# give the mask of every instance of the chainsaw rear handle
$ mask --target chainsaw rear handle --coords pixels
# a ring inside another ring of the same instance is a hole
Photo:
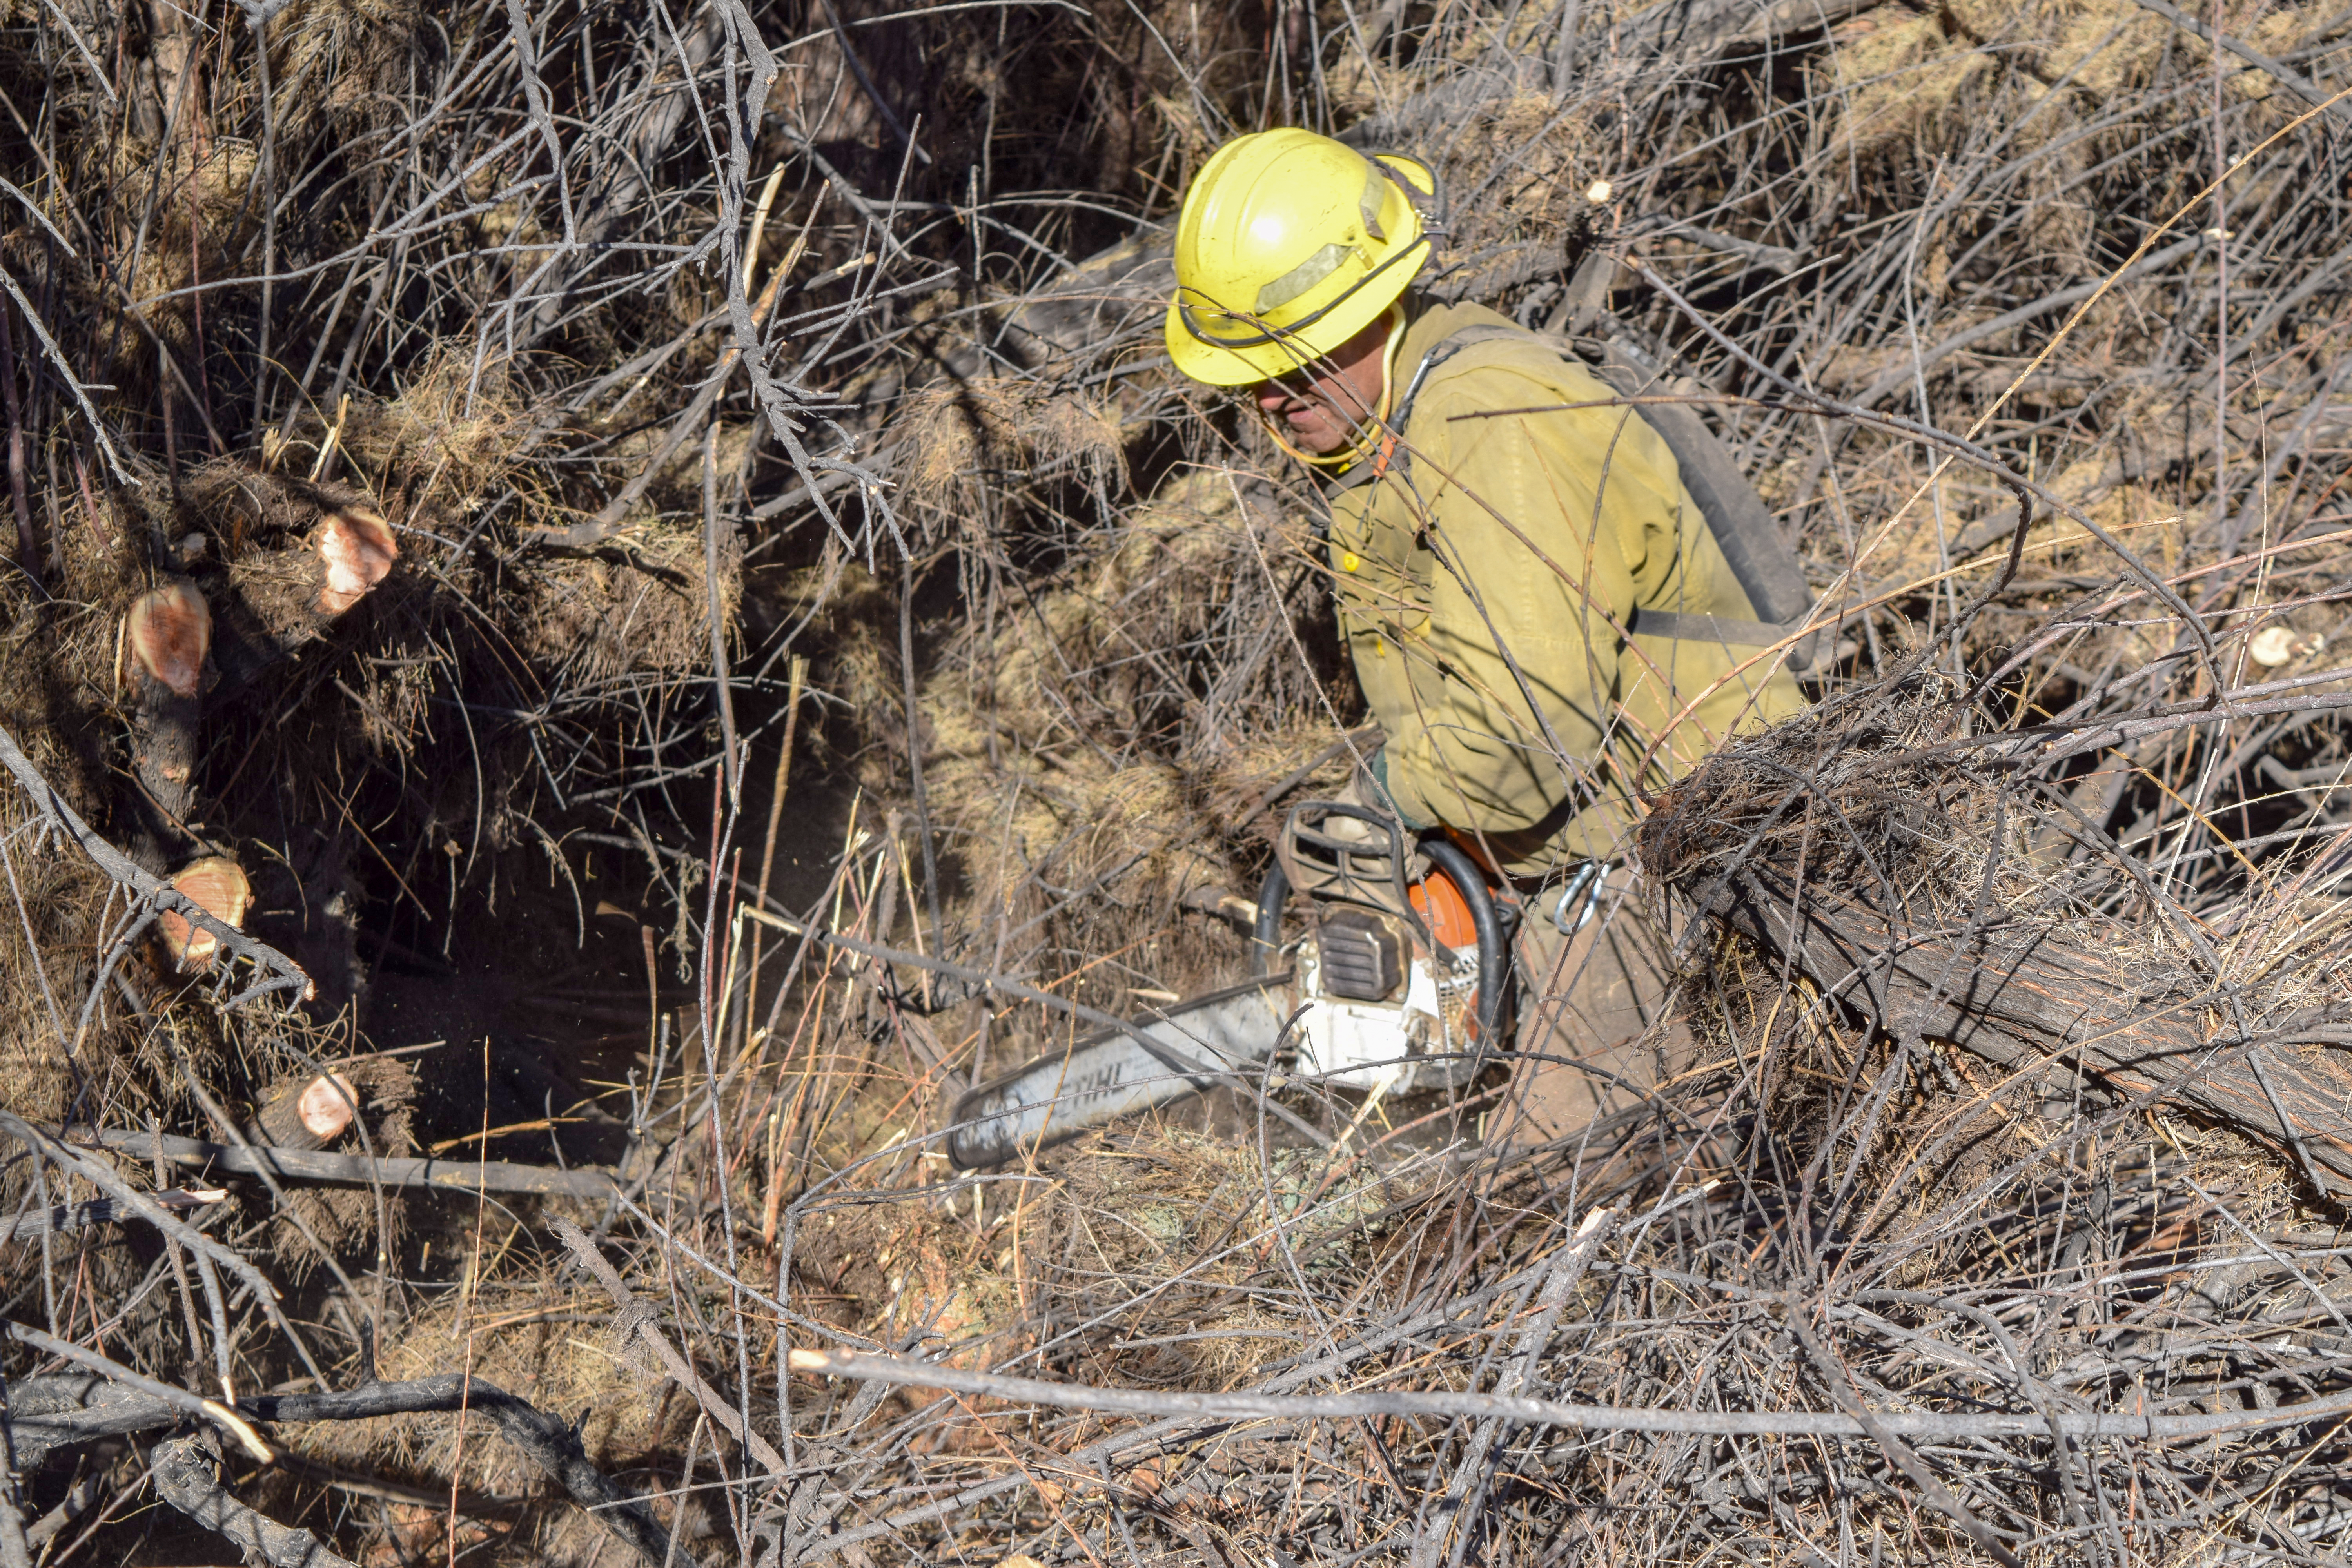
[[[1478,1026],[1480,1057],[1497,1047],[1497,1038],[1506,1012],[1512,973],[1511,957],[1500,913],[1482,875],[1469,855],[1442,837],[1433,836],[1417,846],[1434,868],[1444,873],[1462,895],[1471,915],[1479,948]],[[1269,866],[1259,892],[1251,945],[1251,967],[1254,977],[1263,978],[1274,972],[1281,948],[1280,926],[1282,910],[1289,891],[1289,880],[1278,856]]]

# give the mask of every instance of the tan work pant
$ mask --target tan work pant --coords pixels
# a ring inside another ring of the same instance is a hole
[[[1670,973],[1661,941],[1646,916],[1632,870],[1619,866],[1603,877],[1590,920],[1564,934],[1553,916],[1559,890],[1549,888],[1529,901],[1517,933],[1518,993],[1516,1045],[1520,1054],[1496,1130],[1501,1141],[1524,1146],[1572,1138],[1601,1118],[1652,1102],[1652,1091],[1691,1066],[1695,1047],[1687,1027],[1666,1015]]]

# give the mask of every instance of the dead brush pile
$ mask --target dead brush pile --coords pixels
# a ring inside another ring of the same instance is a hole
[[[266,1560],[847,1563],[2330,1562],[2349,1525],[2347,749],[2346,17],[2316,5],[1702,0],[1648,5],[747,4],[424,7],[388,0],[63,1],[0,16],[0,418],[7,425],[0,695],[5,1405],[0,1565]],[[1244,974],[1241,938],[1193,911],[1255,886],[1284,809],[1339,784],[1369,736],[1326,606],[1314,490],[1240,404],[1178,381],[1160,356],[1170,217],[1190,175],[1234,132],[1285,122],[1428,157],[1450,205],[1428,296],[1481,302],[1581,353],[1657,366],[1757,478],[1822,596],[1811,715],[1727,749],[1657,797],[1631,855],[1701,1057],[1629,1113],[1557,1146],[1485,1139],[1504,1068],[1454,1102],[1379,1100],[1266,1078],[1000,1168],[952,1172],[940,1134],[961,1091],[1099,1021]]]

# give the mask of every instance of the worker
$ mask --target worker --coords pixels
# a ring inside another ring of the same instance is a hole
[[[1338,624],[1381,742],[1362,759],[1350,792],[1417,834],[1441,830],[1481,858],[1517,907],[1519,1138],[1561,1138],[1650,1100],[1687,1044],[1662,1014],[1670,973],[1645,921],[1614,918],[1640,890],[1626,859],[1642,798],[1684,773],[1732,734],[1793,714],[1803,702],[1780,649],[1791,640],[1751,602],[1654,422],[1573,357],[1482,306],[1438,304],[1415,291],[1443,240],[1437,175],[1418,158],[1357,149],[1299,129],[1240,136],[1215,153],[1190,185],[1178,219],[1166,347],[1181,374],[1245,397],[1278,447],[1319,480]]]

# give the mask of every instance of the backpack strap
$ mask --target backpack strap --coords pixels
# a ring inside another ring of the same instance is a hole
[[[1797,560],[1781,537],[1770,512],[1725,447],[1690,404],[1664,402],[1636,405],[1636,411],[1675,453],[1683,484],[1699,508],[1733,574],[1761,619],[1757,622],[1735,622],[1717,617],[1643,612],[1644,631],[1664,621],[1717,622],[1717,628],[1693,628],[1702,639],[1766,645],[1781,640],[1799,629],[1811,616],[1815,602]],[[1596,372],[1611,388],[1630,398],[1664,386],[1664,377],[1621,336],[1609,340],[1606,363]],[[1786,657],[1791,670],[1803,671],[1819,664],[1822,639],[1817,630],[1796,641]]]
[[[1401,432],[1407,425],[1415,400],[1431,373],[1465,350],[1491,342],[1514,340],[1533,342],[1555,353],[1559,351],[1529,332],[1515,327],[1493,324],[1474,324],[1456,331],[1435,343],[1423,356],[1391,412],[1389,422],[1393,430]]]
[[[1431,373],[1463,351],[1485,342],[1507,339],[1541,342],[1517,328],[1487,324],[1473,324],[1446,336],[1426,352],[1386,416],[1384,432],[1370,457],[1328,482],[1326,493],[1335,493],[1383,479],[1393,465],[1399,444],[1418,395]]]
[[[1637,611],[1630,629],[1647,636],[1762,647],[1785,640],[1808,619],[1815,604],[1799,565],[1761,499],[1706,422],[1686,404],[1633,405],[1633,411],[1674,452],[1683,482],[1750,604],[1768,619],[1755,620],[1648,609]],[[1350,489],[1385,478],[1419,394],[1433,371],[1468,348],[1496,341],[1528,342],[1572,363],[1583,363],[1572,352],[1528,330],[1498,324],[1475,324],[1451,333],[1426,352],[1389,415],[1388,429],[1371,457],[1335,480],[1333,489]],[[1660,370],[1622,338],[1612,338],[1604,364],[1587,367],[1621,396],[1635,397],[1664,382]],[[1819,663],[1820,635],[1817,631],[1796,641],[1785,656],[1791,671],[1803,672]]]
[[[1627,630],[1639,635],[1756,647],[1767,647],[1782,640],[1797,628],[1795,624],[1770,623],[1708,615],[1636,608]]]

